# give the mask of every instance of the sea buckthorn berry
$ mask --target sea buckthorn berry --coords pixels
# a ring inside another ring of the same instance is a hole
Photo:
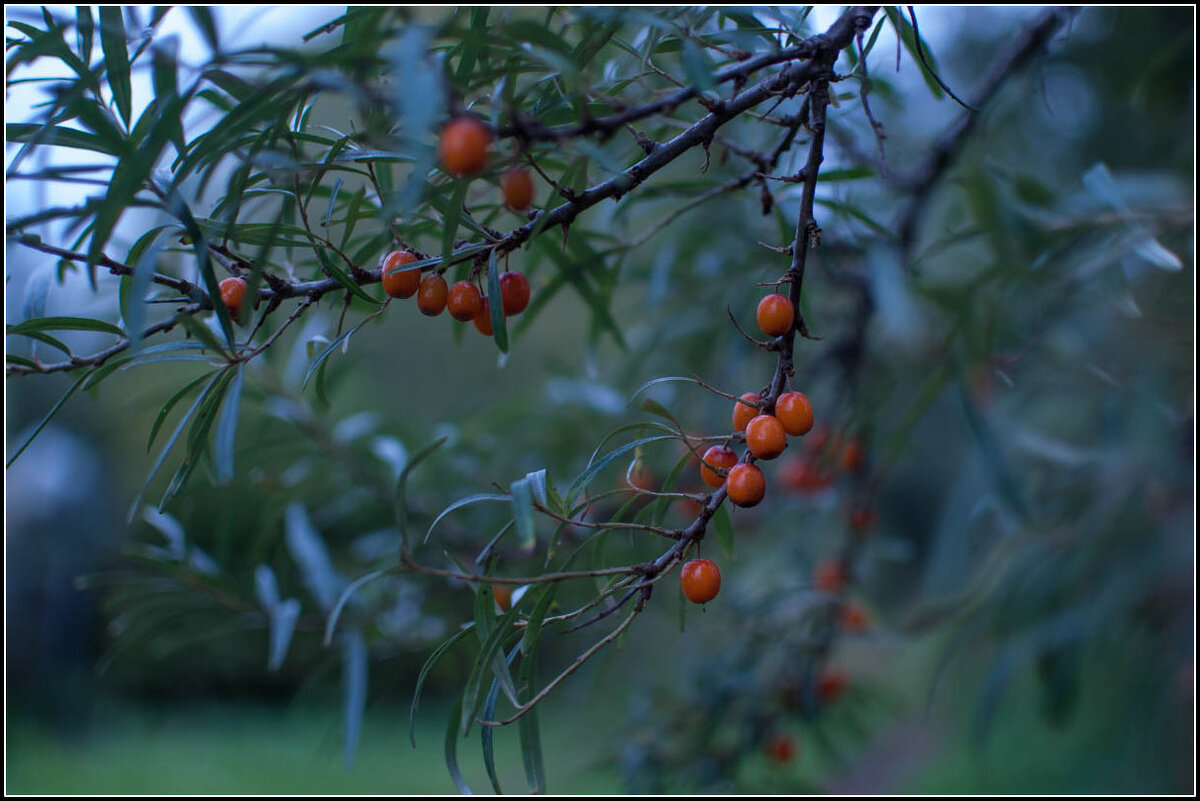
[[[478,331],[485,336],[492,337],[494,332],[491,317],[489,297],[485,296],[481,299],[480,310],[473,319],[473,323]]]
[[[821,590],[827,593],[834,594],[840,593],[844,586],[846,577],[842,564],[834,559],[820,563],[817,567],[814,576],[814,583]]]
[[[719,445],[714,445],[705,452],[701,469],[701,476],[704,482],[711,487],[718,488],[725,483],[725,477],[717,473],[715,468],[727,471],[737,464],[738,458],[736,452],[727,446]]]
[[[530,286],[528,280],[521,272],[509,271],[502,274],[499,278],[499,284],[505,317],[518,315],[527,308],[530,298]]]
[[[814,492],[827,488],[832,482],[832,477],[827,471],[823,469],[818,460],[811,456],[806,456],[786,460],[780,465],[779,482],[785,489],[807,492]]]
[[[491,137],[488,128],[476,118],[469,116],[460,116],[447,123],[442,130],[439,141],[439,154],[443,167],[451,174],[459,177],[478,172],[487,166]]]
[[[418,307],[422,313],[428,316],[439,316],[447,305],[448,290],[447,283],[443,277],[435,272],[427,274],[421,281],[418,289],[417,300]]]
[[[469,281],[463,281],[457,282],[449,288],[447,299],[447,307],[452,317],[461,322],[471,321],[476,317],[482,308],[482,295],[477,287]]]
[[[239,277],[229,277],[220,282],[219,287],[221,299],[228,310],[232,319],[236,322],[240,315],[241,307],[247,287],[247,282]]]
[[[382,282],[384,290],[390,297],[402,299],[412,297],[418,290],[421,279],[421,271],[417,269],[389,272],[405,265],[418,261],[417,257],[409,251],[397,250],[388,254],[383,262],[382,271]]]
[[[782,453],[787,446],[787,441],[784,427],[778,419],[770,415],[764,415],[755,416],[748,424],[746,428],[746,441],[751,452],[759,459],[774,459]]]
[[[856,438],[849,441],[841,451],[840,458],[840,465],[846,472],[853,473],[859,473],[863,469],[865,462],[863,448],[860,440]]]
[[[760,414],[760,412],[756,405],[761,402],[761,396],[755,393],[745,393],[741,396],[741,400],[747,403],[736,402],[733,413],[733,426],[736,431],[745,431],[748,423],[756,416]]]
[[[522,167],[513,167],[506,171],[501,178],[501,188],[505,203],[511,209],[518,212],[526,211],[533,204],[534,184],[530,172]]]
[[[709,559],[693,559],[683,565],[681,572],[681,585],[686,598],[695,603],[702,604],[712,600],[719,593],[721,581],[720,572],[716,564]]]
[[[813,427],[814,418],[811,404],[809,400],[803,393],[791,391],[781,394],[775,404],[775,415],[782,424],[787,434],[793,436],[801,436],[808,433]]]
[[[731,468],[726,479],[728,497],[735,505],[746,508],[752,507],[758,504],[765,495],[765,478],[762,472],[757,466],[746,463],[738,463]]]
[[[866,630],[869,624],[869,614],[865,607],[855,602],[848,602],[843,605],[839,614],[839,621],[842,627],[848,631],[859,632]]]
[[[766,754],[771,761],[780,765],[790,763],[796,756],[796,743],[790,736],[782,734],[775,734],[769,738],[765,745]]]
[[[492,593],[496,606],[503,612],[507,612],[511,608],[513,592],[512,586],[496,584],[492,586]]]
[[[877,516],[875,508],[870,504],[863,504],[849,507],[846,513],[847,522],[852,530],[857,533],[861,534],[873,528],[876,522]]]
[[[837,668],[829,668],[817,681],[817,696],[819,701],[824,704],[831,702],[841,695],[849,685],[849,680],[844,670]]]
[[[757,309],[757,321],[763,332],[772,337],[777,337],[787,333],[792,329],[794,321],[794,310],[790,300],[785,296],[777,294],[765,296],[759,303]]]
[[[631,486],[638,489],[649,491],[653,491],[655,486],[656,480],[653,472],[648,469],[645,464],[639,461],[629,472],[627,477]]]

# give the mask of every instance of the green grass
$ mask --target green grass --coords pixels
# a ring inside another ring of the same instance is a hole
[[[417,720],[417,749],[408,742],[407,709],[371,710],[366,718],[360,747],[352,768],[342,764],[339,710],[221,703],[156,710],[124,704],[94,714],[88,733],[63,739],[26,718],[8,721],[6,792],[16,794],[408,794],[457,793],[445,767],[443,751],[446,709],[430,703]],[[555,793],[591,794],[620,792],[616,771],[595,765],[603,740],[578,721],[546,714],[542,721],[549,787]],[[527,792],[515,730],[503,730],[496,735],[496,765],[505,792]],[[459,745],[459,759],[474,792],[492,792],[481,762],[478,731]]]

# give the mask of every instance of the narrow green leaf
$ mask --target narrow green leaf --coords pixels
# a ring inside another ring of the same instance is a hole
[[[127,336],[123,329],[113,324],[88,318],[57,316],[53,317],[41,317],[24,321],[20,323],[6,327],[6,333],[10,335],[17,334],[25,334],[29,332],[60,330],[91,331],[112,334],[123,337]]]
[[[395,512],[397,527],[400,537],[400,553],[402,558],[408,555],[409,551],[408,543],[407,506],[406,494],[408,477],[417,465],[447,442],[448,437],[441,437],[408,459],[397,479],[394,495]]]
[[[99,11],[101,44],[105,59],[105,72],[117,107],[128,128],[132,113],[132,98],[129,56],[127,46],[128,41],[123,18],[123,8],[119,6],[100,6]]]
[[[716,509],[713,519],[719,544],[726,557],[732,561],[735,557],[733,531],[728,511],[724,503]]]
[[[518,543],[523,553],[532,553],[536,548],[536,535],[534,521],[533,495],[528,476],[513,482],[510,486],[513,517],[518,535]]]
[[[218,483],[225,484],[234,478],[234,450],[237,426],[240,408],[242,386],[244,378],[244,363],[239,363],[235,369],[230,388],[226,395],[224,406],[215,436],[213,453]]]
[[[445,760],[452,780],[462,795],[472,795],[473,793],[463,777],[457,761],[457,742],[459,731],[459,722],[463,705],[463,701],[461,697],[457,702],[449,717],[445,740]]]
[[[437,524],[445,517],[452,512],[460,508],[473,504],[486,501],[499,502],[509,502],[510,496],[503,494],[484,494],[480,493],[465,497],[453,503],[441,512],[434,520],[427,531],[422,543],[428,542],[429,538]]]
[[[572,485],[566,496],[567,505],[571,505],[577,496],[599,472],[626,453],[636,448],[650,443],[678,438],[678,435],[642,438],[626,444],[611,451],[599,460],[592,463],[576,480]]]
[[[28,437],[6,462],[6,468],[10,467],[58,412],[65,403],[87,379],[89,374],[84,373],[67,391],[56,403],[45,417],[39,423]]]
[[[496,250],[492,249],[489,254],[488,269],[488,285],[489,307],[494,340],[499,350],[503,353],[508,353],[508,338],[503,306],[502,295],[499,284],[499,271]]]
[[[147,443],[147,454],[151,448],[159,430],[170,412],[178,402],[198,388],[202,382],[212,377],[215,371],[200,376],[175,393],[164,405],[159,411],[151,427]]]
[[[469,623],[458,632],[450,637],[439,645],[425,662],[419,673],[410,710],[409,733],[412,747],[416,749],[415,730],[415,718],[423,686],[434,664],[452,647],[471,632],[474,628],[475,623]],[[457,710],[452,716],[452,729],[457,733],[459,714]],[[461,708],[461,697],[458,704]]]

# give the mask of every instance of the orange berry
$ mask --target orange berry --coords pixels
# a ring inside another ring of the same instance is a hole
[[[781,422],[776,418],[770,415],[763,414],[755,417],[746,425],[746,441],[751,452],[759,459],[774,459],[782,453],[787,446],[786,432]]]
[[[240,315],[241,307],[247,287],[247,282],[239,277],[229,277],[220,282],[219,287],[221,299],[228,310],[232,319],[236,322]]]
[[[656,481],[654,474],[639,461],[637,465],[629,472],[628,477],[629,483],[634,487],[642,490],[653,491]]]
[[[781,765],[789,763],[796,757],[796,743],[790,736],[782,734],[775,734],[770,737],[765,746],[766,754],[771,761]]]
[[[738,458],[736,452],[727,446],[719,445],[714,445],[705,452],[701,466],[701,476],[704,482],[711,487],[718,488],[725,483],[725,478],[717,473],[715,469],[728,470],[737,464]]]
[[[808,398],[803,393],[791,391],[781,394],[775,404],[775,415],[783,425],[787,434],[793,436],[801,436],[808,433],[812,429],[814,420],[812,407]]]
[[[716,564],[709,559],[693,559],[686,563],[681,570],[681,585],[685,596],[692,602],[702,604],[712,600],[719,593],[721,581],[720,572]]]
[[[511,209],[518,212],[525,211],[532,205],[534,193],[534,184],[530,172],[522,167],[513,167],[506,171],[501,178],[501,188],[505,203]]]
[[[513,591],[511,585],[504,585],[496,584],[492,586],[492,593],[496,606],[503,612],[507,612],[511,608]]]
[[[869,626],[869,613],[862,605],[854,602],[847,602],[842,607],[839,616],[839,621],[842,627],[848,631],[859,632],[863,631]]]
[[[842,694],[848,686],[849,681],[845,671],[839,668],[829,668],[817,681],[817,695],[820,703],[828,703],[834,700]]]
[[[502,274],[499,278],[499,284],[505,317],[518,315],[527,308],[530,298],[530,286],[528,280],[521,272],[509,271]]]
[[[447,305],[448,289],[445,279],[439,274],[435,272],[431,272],[421,279],[417,295],[417,305],[421,312],[428,316],[439,316]]]
[[[871,504],[864,504],[850,507],[846,512],[847,522],[852,530],[860,534],[865,532],[874,527],[877,517],[876,509]]]
[[[757,321],[763,332],[772,337],[778,337],[791,331],[794,321],[794,310],[790,300],[785,296],[777,294],[765,296],[759,303],[757,309]]]
[[[757,466],[746,463],[738,463],[729,470],[726,481],[728,497],[735,505],[746,508],[752,507],[758,504],[765,495],[765,478],[762,472]]]
[[[779,481],[782,486],[791,490],[810,492],[818,491],[827,487],[832,483],[832,477],[823,469],[815,458],[811,456],[806,456],[785,460],[781,465],[779,476]]]
[[[735,431],[745,431],[748,423],[756,416],[760,414],[758,407],[752,404],[757,404],[761,402],[761,396],[755,393],[745,393],[741,396],[741,400],[747,403],[736,402],[733,414],[733,424]]]
[[[473,323],[478,331],[485,336],[492,337],[494,332],[492,323],[489,300],[487,296],[482,296],[480,310],[473,319]]]
[[[847,472],[852,473],[860,473],[865,463],[863,448],[860,440],[856,439],[852,439],[841,451],[840,460],[841,467]]]
[[[828,425],[822,424],[816,426],[812,431],[811,435],[807,439],[807,445],[810,452],[816,454],[823,450],[830,440],[830,431]]]
[[[478,172],[487,166],[491,137],[491,133],[483,123],[471,116],[460,116],[447,123],[442,130],[439,141],[439,153],[443,166],[450,174],[459,177]]]
[[[482,307],[482,295],[477,287],[469,281],[463,281],[457,282],[449,288],[446,304],[450,314],[453,318],[461,322],[471,321],[477,316]]]
[[[832,594],[838,594],[843,589],[846,577],[842,564],[835,560],[829,560],[818,565],[814,575],[814,583],[822,591]]]
[[[385,293],[394,298],[408,298],[417,293],[421,280],[421,271],[417,269],[393,272],[389,271],[417,261],[417,257],[409,251],[397,250],[388,254],[384,260],[382,268],[382,282]]]

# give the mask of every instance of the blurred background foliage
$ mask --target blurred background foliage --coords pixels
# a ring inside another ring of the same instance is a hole
[[[700,611],[665,583],[619,647],[587,665],[542,705],[549,788],[562,792],[1185,792],[1194,788],[1194,9],[1081,8],[1033,62],[1006,79],[921,207],[910,242],[899,236],[924,162],[962,110],[928,81],[882,11],[870,64],[871,108],[886,134],[881,153],[853,79],[836,83],[817,209],[823,243],[811,256],[803,309],[817,340],[798,342],[795,386],[808,394],[828,434],[864,445],[870,481],[839,473],[825,487],[794,480],[804,443],[769,468],[767,500],[733,513],[733,555],[708,538],[702,554],[722,563],[723,593]],[[605,203],[508,257],[546,302],[515,322],[509,354],[462,325],[395,303],[325,362],[321,383],[300,387],[314,357],[335,337],[342,306],[331,294],[246,372],[231,482],[208,464],[158,512],[150,511],[170,480],[166,470],[126,524],[156,455],[145,442],[165,401],[202,373],[194,363],[139,366],[73,398],[6,472],[7,789],[11,792],[453,792],[440,758],[445,718],[471,667],[465,649],[440,660],[429,675],[410,752],[405,722],[418,671],[435,646],[472,616],[466,585],[416,576],[389,577],[360,592],[335,647],[322,646],[327,581],[337,585],[387,563],[397,546],[391,485],[406,460],[440,436],[448,443],[410,476],[408,520],[420,532],[450,503],[544,468],[565,487],[608,431],[648,416],[629,397],[658,376],[696,376],[732,394],[761,388],[775,365],[731,328],[725,307],[746,325],[758,298],[789,262],[768,248],[792,241],[801,185],[772,181],[767,215],[757,185],[694,202],[702,193],[747,172],[739,149],[769,150],[781,129],[747,117],[724,128],[707,153],[690,152],[617,204]],[[306,122],[315,135],[354,131],[356,146],[416,153],[417,168],[391,167],[403,237],[425,253],[444,252],[441,201],[453,185],[436,181],[420,204],[434,128],[448,113],[432,64],[443,65],[453,101],[498,119],[506,92],[546,125],[582,120],[579,87],[591,86],[597,113],[671,85],[657,74],[630,82],[631,48],[651,45],[658,67],[686,82],[702,82],[730,48],[768,46],[757,26],[814,34],[833,21],[833,10],[603,9],[386,9],[324,34],[319,27],[343,11],[311,8],[282,26],[275,50],[253,52],[227,9],[169,11],[156,37],[179,25],[180,78],[218,63],[247,81],[317,98]],[[117,279],[89,279],[16,241],[24,233],[68,248],[70,220],[27,218],[83,200],[94,188],[45,180],[44,146],[14,169],[24,118],[6,102],[6,320],[27,319],[31,294],[45,293],[44,313],[117,320]],[[968,98],[995,58],[1043,9],[931,8],[916,12],[941,78]],[[861,615],[813,662],[814,570],[847,545],[846,504],[866,493],[878,516],[845,594]],[[643,155],[624,132],[533,146],[530,153],[547,174],[581,190]],[[468,561],[507,521],[507,507],[475,506],[446,518],[421,559],[441,565],[443,548]],[[22,444],[74,377],[7,377],[8,454]],[[689,384],[665,383],[648,392],[695,434],[727,431],[730,403]],[[480,223],[505,231],[525,221],[500,205],[495,180],[517,153],[506,139],[466,199]],[[218,219],[238,188],[237,157],[183,186],[198,217]],[[364,213],[353,243],[368,268],[391,246],[385,215]],[[122,255],[162,218],[132,207],[115,221],[110,246]],[[45,59],[16,64],[10,47],[7,100],[39,97]],[[702,114],[693,100],[638,127],[660,142]],[[659,547],[635,533],[607,540],[609,564],[646,560]],[[590,631],[545,638],[542,660],[562,667],[590,642]],[[523,787],[515,733],[497,733],[497,767],[506,786]],[[651,482],[660,486],[683,453],[673,444],[640,453]],[[330,176],[314,195],[345,211],[362,182],[349,175],[336,191]],[[502,545],[501,573],[529,574],[543,561]],[[462,744],[459,757],[473,789],[488,787],[478,752]],[[241,198],[240,222],[271,223],[271,200]],[[164,237],[163,260],[187,276],[192,250]],[[123,12],[133,49],[150,21],[144,7]],[[39,9],[6,6],[6,21],[46,28]],[[299,278],[317,273],[314,256],[298,248],[285,259]],[[354,86],[387,86],[395,106],[366,103]],[[806,152],[805,134],[773,174],[794,175]],[[62,338],[83,353],[112,340],[73,332]],[[146,103],[152,82],[135,68],[131,102]],[[601,474],[596,491],[623,484],[624,461]],[[7,353],[29,359],[32,340],[8,336]],[[213,118],[195,115],[186,137],[208,131]],[[372,312],[356,299],[347,326]],[[75,13],[60,18],[75,43]],[[538,205],[554,206],[539,180]]]

